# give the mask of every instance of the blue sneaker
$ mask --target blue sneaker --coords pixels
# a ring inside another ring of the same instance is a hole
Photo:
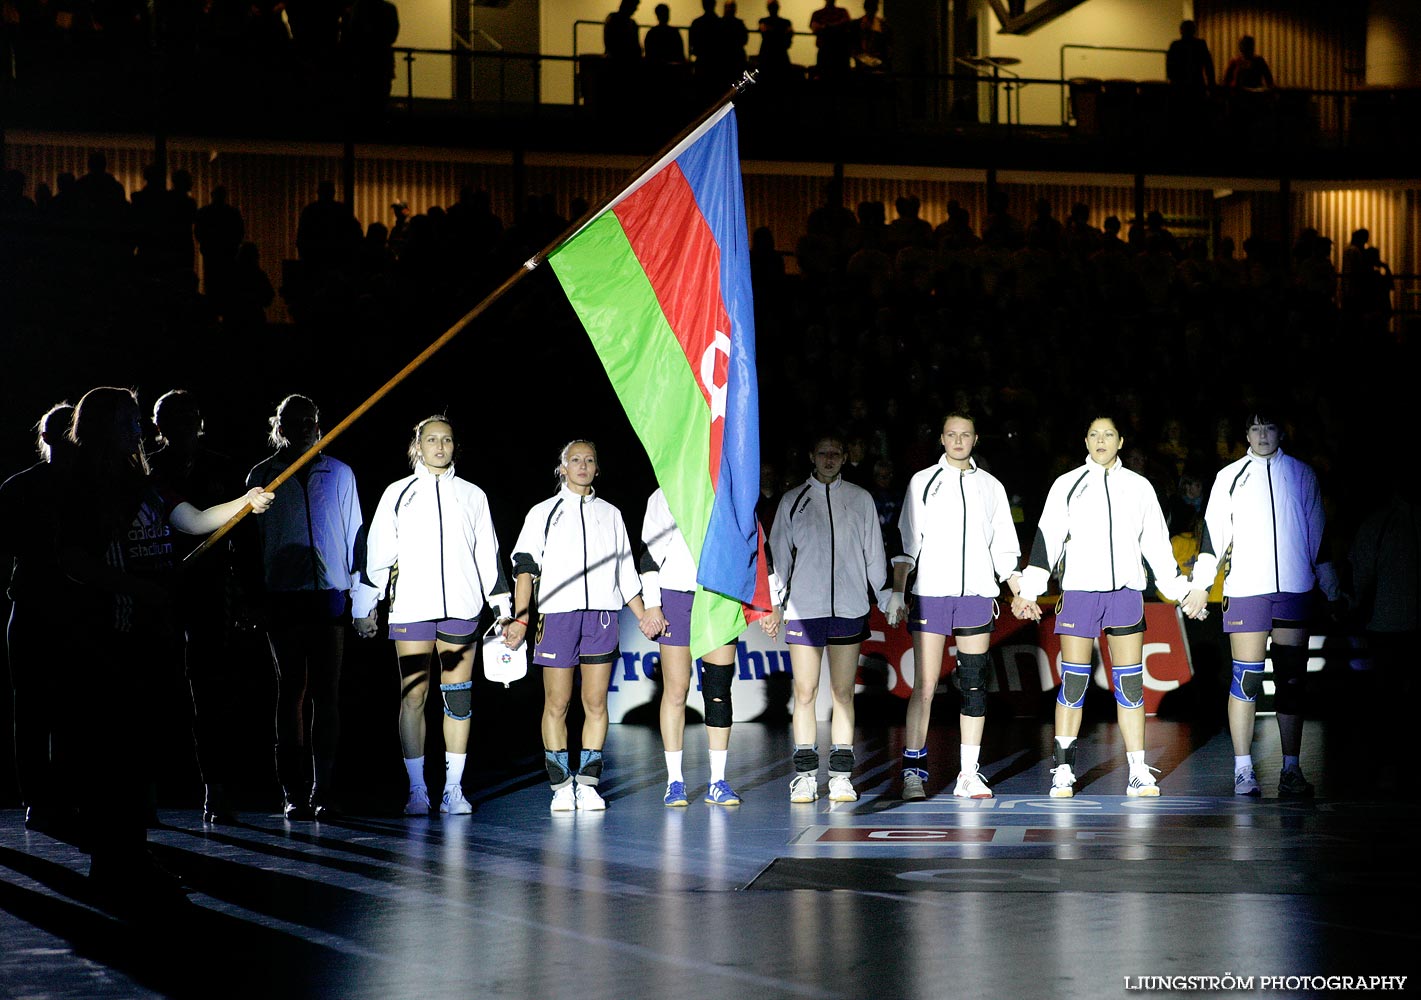
[[[725,805],[737,805],[741,803],[741,799],[733,790],[725,780],[719,780],[709,786],[705,799],[706,803]]]
[[[668,783],[664,799],[664,804],[669,807],[684,807],[688,805],[685,782],[681,781],[673,781]]]

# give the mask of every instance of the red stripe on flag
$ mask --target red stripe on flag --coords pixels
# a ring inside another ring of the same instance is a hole
[[[633,251],[641,264],[712,414],[709,469],[713,489],[719,479],[731,329],[720,286],[720,249],[679,166],[673,162],[618,205],[615,211]]]

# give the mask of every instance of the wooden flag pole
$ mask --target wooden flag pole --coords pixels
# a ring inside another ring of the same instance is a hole
[[[636,168],[630,181],[615,193],[605,198],[555,238],[448,329],[264,487],[265,492],[272,492],[307,465],[341,434],[503,296],[527,274],[537,268],[564,243],[605,211],[680,144],[731,101],[755,82],[755,74],[746,72],[739,82],[717,100],[674,138]],[[184,563],[195,560],[231,532],[253,508],[247,504],[185,557]]]

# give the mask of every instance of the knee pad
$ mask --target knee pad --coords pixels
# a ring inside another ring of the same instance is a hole
[[[962,698],[962,715],[974,718],[983,718],[986,713],[989,654],[969,654],[959,653],[957,657],[957,668],[953,675],[957,678]]]
[[[577,779],[580,783],[595,785],[599,782],[603,767],[603,752],[599,749],[582,749],[580,757],[580,764]]]
[[[1143,707],[1143,664],[1138,664],[1112,665],[1112,689],[1117,702],[1122,708],[1135,709]]]
[[[471,718],[472,712],[472,681],[466,681],[452,684],[441,684],[440,689],[443,702],[443,709],[446,716],[457,721],[465,721]]]
[[[558,787],[572,779],[568,764],[568,751],[564,749],[556,751],[545,750],[545,764],[551,786]]]
[[[796,773],[811,772],[817,772],[819,765],[819,756],[816,747],[796,747],[793,759]]]
[[[839,746],[831,747],[829,766],[829,774],[851,774],[855,766],[855,755],[852,746]]]
[[[1262,690],[1264,663],[1258,662],[1232,660],[1232,678],[1229,692],[1231,697],[1242,702],[1254,703]]]
[[[1308,651],[1305,647],[1281,645],[1275,643],[1271,651],[1275,689],[1275,712],[1284,715],[1301,715],[1303,711],[1305,674]]]
[[[1058,692],[1057,703],[1070,708],[1078,709],[1083,706],[1091,674],[1091,664],[1061,662],[1062,682]]]
[[[702,664],[702,690],[704,701],[704,715],[705,725],[714,728],[728,728],[732,726],[733,714],[731,695],[731,686],[736,668],[732,665]]]

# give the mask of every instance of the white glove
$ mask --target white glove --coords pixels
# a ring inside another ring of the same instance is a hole
[[[907,612],[904,594],[894,591],[890,597],[885,609],[885,615],[888,625],[895,628],[906,619]]]
[[[511,595],[497,595],[490,598],[489,603],[491,608],[494,612],[497,621],[502,622],[512,617],[511,604]]]

